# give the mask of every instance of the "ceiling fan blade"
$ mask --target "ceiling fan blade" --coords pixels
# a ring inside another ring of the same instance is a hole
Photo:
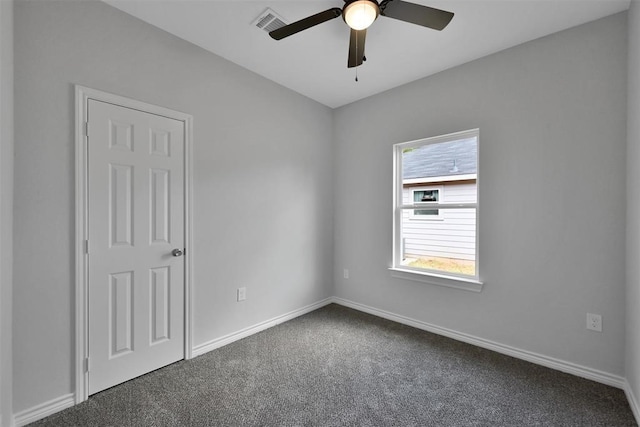
[[[453,18],[454,13],[400,0],[384,0],[380,5],[380,15],[415,24],[437,30],[441,30],[445,28]]]
[[[355,30],[351,29],[350,35],[350,39],[348,59],[348,68],[357,67],[363,63],[366,34],[367,30]]]
[[[280,40],[284,38],[322,23],[341,16],[342,10],[339,8],[333,8],[300,20],[270,32],[269,35],[276,40]]]

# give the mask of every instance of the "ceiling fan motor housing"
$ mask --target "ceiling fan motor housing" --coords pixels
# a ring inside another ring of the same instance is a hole
[[[380,13],[379,3],[375,0],[346,0],[342,12],[343,19],[347,24],[350,27],[355,30],[362,30],[367,28],[376,20]]]
[[[356,67],[362,64],[366,59],[364,55],[367,29],[380,15],[402,21],[437,30],[443,30],[453,18],[453,13],[420,5],[416,3],[399,0],[383,0],[379,2],[375,0],[345,0],[343,8],[334,7],[273,30],[268,33],[276,41],[336,18],[341,15],[351,30],[350,35],[348,60],[347,64],[348,68]]]

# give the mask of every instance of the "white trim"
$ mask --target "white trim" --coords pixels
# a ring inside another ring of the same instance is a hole
[[[85,124],[87,120],[87,100],[92,99],[183,121],[185,125],[185,213],[184,217],[185,225],[185,328],[184,356],[186,360],[192,357],[191,347],[192,337],[192,309],[193,247],[192,212],[193,196],[193,166],[193,119],[191,115],[94,89],[75,85],[76,107],[76,142],[76,239],[75,243],[76,255],[76,290],[75,325],[76,329],[75,372],[75,404],[81,403],[88,398],[88,376],[84,368],[84,361],[88,355],[88,304],[86,288],[88,281],[88,267],[85,242],[88,231],[87,223],[88,217],[87,194],[87,157]]]
[[[331,297],[290,312],[259,323],[241,330],[198,345],[193,348],[193,358],[229,344],[280,324],[316,310],[334,302],[334,298]]]
[[[76,226],[76,259],[75,265],[76,269],[75,316],[76,339],[75,358],[75,391],[76,405],[87,399],[88,381],[82,365],[88,354],[88,341],[86,337],[87,305],[85,288],[87,281],[88,283],[84,242],[87,234],[86,189],[86,175],[87,153],[85,145],[86,97],[81,87],[75,86],[76,110],[76,121],[75,125],[76,133],[75,140],[76,144],[75,151],[76,162],[75,179],[76,189],[75,193],[76,199],[76,214],[75,218]]]
[[[478,136],[479,132],[479,128],[474,128],[476,129],[471,129],[442,135],[424,138],[419,139],[405,142],[396,143],[394,146],[399,146],[403,149],[420,147],[420,146],[439,143],[465,139],[473,137]]]
[[[340,298],[334,297],[332,302],[360,311],[403,324],[440,335],[523,360],[539,365],[615,387],[624,389],[625,380],[623,377],[540,354],[517,348],[438,326],[358,303]]]
[[[429,270],[420,269],[412,270],[411,267],[405,266],[401,268],[393,267],[389,269],[391,276],[402,279],[421,282],[430,284],[440,286],[475,292],[481,292],[483,287],[483,283],[475,279],[461,276],[456,276],[452,274],[439,274]]]
[[[194,243],[193,234],[193,211],[192,207],[194,198],[193,185],[194,180],[193,159],[193,116],[187,115],[185,122],[185,154],[184,158],[185,164],[185,209],[184,213],[185,239],[185,291],[184,295],[185,301],[185,331],[184,356],[186,361],[193,357],[192,352],[194,313],[192,295],[194,271],[193,254]]]
[[[427,184],[435,182],[439,183],[462,181],[476,180],[476,174],[465,174],[461,175],[442,176],[422,178],[414,178],[402,180],[404,185],[423,184]]]
[[[75,397],[73,393],[71,393],[56,398],[15,414],[14,421],[15,426],[18,427],[23,426],[41,419],[75,405]]]
[[[473,202],[469,203],[445,203],[427,202],[423,202],[429,204],[418,204],[402,205],[397,208],[404,210],[417,209],[426,209],[424,208],[433,209],[477,209],[478,207],[477,203]]]
[[[638,401],[636,398],[632,388],[627,379],[624,379],[624,391],[628,401],[631,409],[637,422],[640,424],[640,406]]]

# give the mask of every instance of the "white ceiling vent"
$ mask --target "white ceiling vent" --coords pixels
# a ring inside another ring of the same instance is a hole
[[[271,9],[267,8],[263,13],[258,16],[252,23],[256,28],[263,30],[268,33],[274,30],[282,27],[287,25],[282,17],[280,16]]]

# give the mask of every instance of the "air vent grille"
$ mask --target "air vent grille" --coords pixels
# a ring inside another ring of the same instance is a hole
[[[272,9],[268,8],[261,14],[259,16],[252,24],[256,27],[268,33],[272,31],[287,25],[283,18],[273,11]]]

